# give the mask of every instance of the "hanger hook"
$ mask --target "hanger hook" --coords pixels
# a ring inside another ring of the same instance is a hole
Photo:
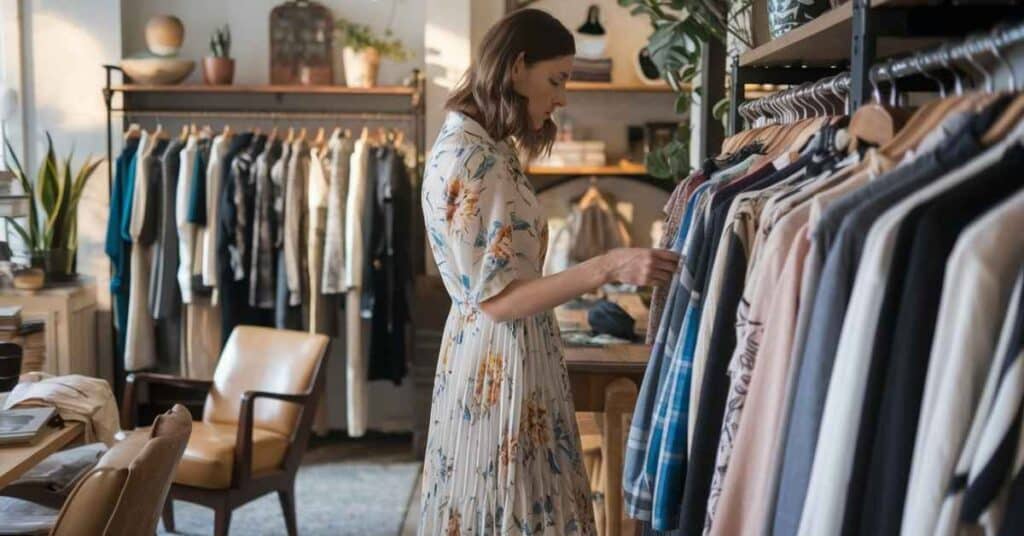
[[[910,63],[917,73],[926,78],[937,83],[940,98],[946,98],[946,90],[944,85],[941,80],[923,69],[922,64],[923,58],[919,55],[915,55],[910,61]]]
[[[872,88],[872,98],[875,102],[880,103],[882,101],[878,85],[877,74],[883,70],[883,67],[878,67],[876,72],[876,69],[869,69],[868,77],[870,84]]]
[[[1017,82],[1015,72],[1011,63],[999,52],[1001,37],[1002,24],[997,24],[995,28],[991,31],[989,36],[982,40],[987,44],[989,50],[998,61],[1005,67],[1008,72],[1010,87],[1009,92],[1017,92]]]
[[[889,100],[889,106],[893,107],[897,107],[897,83],[895,73],[893,69],[894,60],[890,58],[886,62],[884,67],[888,74],[890,85]]]
[[[955,95],[962,95],[964,88],[962,79],[959,72],[951,62],[951,55],[948,43],[943,43],[939,48],[937,55],[943,68],[951,73],[954,79],[954,91]]]
[[[994,87],[992,79],[988,71],[981,65],[977,62],[975,57],[976,53],[971,45],[977,43],[977,41],[972,41],[971,38],[967,38],[968,44],[965,48],[965,53],[964,58],[969,65],[975,69],[982,75],[982,79],[985,91],[992,92]]]

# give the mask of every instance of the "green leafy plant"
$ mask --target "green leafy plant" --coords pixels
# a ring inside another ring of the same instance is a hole
[[[230,58],[231,36],[229,27],[226,23],[223,27],[215,29],[210,38],[210,50],[214,57],[223,58]]]
[[[398,61],[406,60],[411,56],[400,39],[392,37],[391,31],[387,30],[383,38],[376,35],[370,26],[353,22],[345,19],[337,19],[335,23],[335,42],[342,47],[350,47],[356,51],[371,48],[376,49],[381,56]]]
[[[70,274],[77,245],[77,211],[84,189],[88,182],[104,159],[88,157],[75,173],[72,167],[73,151],[63,160],[58,161],[50,134],[46,133],[47,149],[33,183],[15,154],[9,140],[3,139],[7,157],[13,165],[12,170],[25,193],[30,197],[28,218],[24,225],[13,218],[5,217],[9,225],[19,236],[33,257],[52,250],[62,250],[72,253],[66,256],[68,265],[63,268]]]
[[[676,113],[686,117],[691,102],[690,85],[700,73],[699,69],[702,47],[711,40],[723,42],[731,35],[748,47],[752,46],[750,38],[739,24],[737,17],[751,6],[752,0],[735,0],[730,4],[729,0],[618,0],[619,5],[630,9],[632,15],[649,17],[652,29],[647,46],[651,59],[671,87],[677,92]],[[688,131],[681,127],[672,142],[647,156],[648,172],[654,177],[680,179],[689,173],[688,150]],[[724,117],[723,101],[714,105],[715,117]],[[701,88],[693,88],[692,92],[699,96]]]

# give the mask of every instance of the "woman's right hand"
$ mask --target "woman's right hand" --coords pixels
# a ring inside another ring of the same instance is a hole
[[[642,286],[663,286],[668,284],[678,268],[679,254],[667,249],[647,248],[616,248],[605,253],[601,258],[606,281],[632,284]]]

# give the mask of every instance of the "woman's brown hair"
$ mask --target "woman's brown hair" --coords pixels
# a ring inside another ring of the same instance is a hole
[[[445,108],[466,114],[481,124],[492,138],[500,141],[512,136],[520,149],[532,158],[549,151],[555,139],[557,128],[552,120],[546,119],[542,128],[535,130],[530,125],[526,98],[513,90],[512,73],[514,62],[522,53],[527,67],[537,62],[575,54],[574,37],[562,23],[546,12],[535,9],[520,9],[504,17],[484,35],[478,51],[478,59],[470,67],[448,98]]]

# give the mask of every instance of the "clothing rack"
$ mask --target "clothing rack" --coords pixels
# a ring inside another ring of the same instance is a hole
[[[106,112],[106,154],[108,163],[113,161],[115,115],[125,119],[134,117],[196,119],[343,121],[381,122],[398,121],[408,124],[411,130],[409,137],[415,148],[414,189],[418,188],[425,161],[425,98],[426,78],[419,69],[413,69],[406,86],[367,88],[354,88],[339,86],[247,86],[171,85],[153,86],[130,84],[122,69],[115,65],[103,65],[106,77],[102,91]],[[274,99],[263,108],[239,108],[236,101],[213,98],[187,106],[168,107],[168,101],[200,94],[205,95],[243,94],[253,98]],[[425,232],[422,219],[413,217],[410,239],[414,278],[425,271]],[[120,401],[124,388],[126,376],[122,355],[118,355],[117,345],[112,343],[114,392]],[[327,109],[301,109],[302,104],[309,105],[309,99],[290,108],[283,98],[290,95],[301,95],[326,101]],[[367,99],[373,98],[393,104],[397,98],[407,99],[408,105],[381,105]],[[110,164],[107,176],[108,195],[112,194],[114,169]],[[125,85],[114,85],[113,72],[118,70],[125,79]],[[160,106],[153,106],[148,98],[134,98],[138,95],[159,96]],[[112,314],[109,329],[113,342],[117,335]],[[419,212],[418,197],[414,190],[412,212]],[[115,108],[114,95],[121,93],[122,103]],[[122,130],[127,127],[129,121],[123,121]]]
[[[953,74],[956,86],[960,90],[961,81],[956,69],[957,62],[971,64],[982,76],[987,90],[991,91],[992,80],[989,72],[976,64],[978,58],[986,56],[996,58],[1001,64],[1010,67],[999,51],[1024,42],[1024,22],[1009,26],[995,29],[988,35],[971,37],[958,44],[945,44],[934,49],[913,54],[896,59],[891,59],[872,65],[868,72],[868,79],[873,91],[875,100],[882,101],[878,88],[879,83],[888,82],[894,87],[897,80],[909,78],[924,78],[939,86],[939,91],[945,93],[945,86],[942,80],[928,72],[945,70]],[[752,124],[758,120],[771,123],[774,118],[786,122],[806,116],[802,112],[815,109],[811,103],[824,95],[850,92],[853,82],[852,74],[847,71],[770,95],[758,99],[742,102],[737,106],[736,114]],[[1016,89],[1017,85],[1012,69],[1009,69],[1011,88]]]
[[[852,112],[870,100],[873,71],[877,76],[885,68],[874,64],[877,60],[907,54],[938,43],[945,39],[964,37],[975,31],[985,31],[1002,22],[1019,18],[1020,7],[1013,5],[958,5],[952,2],[935,3],[928,0],[850,0],[789,32],[733,59],[731,65],[730,107],[727,132],[731,135],[741,129],[739,106],[745,99],[744,84],[800,84],[847,72],[850,79],[848,112]],[[935,82],[926,78],[904,81],[907,89],[933,90]],[[1017,41],[1019,29],[1000,31],[1001,38],[992,38],[991,43],[1005,46],[1001,39]],[[902,78],[917,71],[912,65],[894,65],[890,67]],[[956,54],[963,54],[989,44],[985,43],[959,50]],[[883,74],[876,80],[886,80]]]

